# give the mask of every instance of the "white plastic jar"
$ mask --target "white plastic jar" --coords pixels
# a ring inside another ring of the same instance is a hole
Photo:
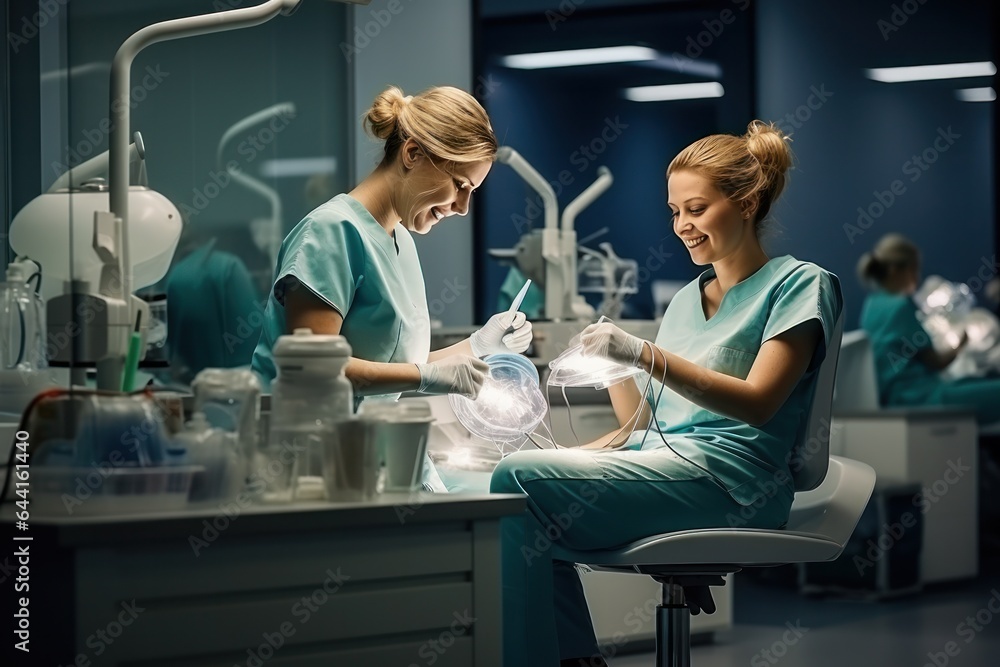
[[[256,473],[265,483],[264,502],[288,502],[292,500],[317,500],[326,498],[326,489],[323,479],[323,456],[333,437],[338,423],[351,418],[353,411],[353,388],[344,371],[352,351],[346,339],[338,335],[313,334],[309,328],[298,328],[291,334],[279,337],[272,351],[278,374],[272,385],[270,428],[268,442],[262,449],[262,459]]]

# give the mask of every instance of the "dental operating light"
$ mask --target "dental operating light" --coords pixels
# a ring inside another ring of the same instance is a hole
[[[957,78],[992,76],[997,72],[994,63],[987,61],[974,62],[879,68],[864,69],[866,77],[876,81],[890,83]]]
[[[608,47],[518,54],[505,56],[501,61],[503,66],[516,69],[539,69],[642,61],[657,60],[658,52],[653,48],[634,46]]]
[[[724,96],[724,89],[720,82],[705,82],[701,83],[661,85],[626,88],[623,92],[624,96],[627,100],[639,102],[670,101],[689,99],[716,98]]]
[[[955,93],[958,100],[966,102],[993,102],[996,98],[996,91],[991,87],[980,87],[978,88],[957,89]]]

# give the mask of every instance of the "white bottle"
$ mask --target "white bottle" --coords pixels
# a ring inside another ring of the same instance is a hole
[[[186,464],[200,466],[204,469],[194,474],[188,499],[195,503],[202,501],[215,501],[229,499],[235,496],[243,482],[241,472],[243,468],[237,448],[236,434],[211,427],[204,413],[197,411],[186,425],[184,430],[174,436],[175,443],[186,449]]]
[[[44,388],[53,384],[46,359],[46,338],[45,309],[42,299],[28,281],[39,274],[38,266],[26,258],[18,258],[7,266],[6,281],[0,284],[0,412],[20,413],[33,397]]]
[[[351,418],[353,411],[353,387],[343,373],[352,351],[346,339],[338,335],[317,335],[307,328],[298,328],[292,334],[279,337],[272,351],[278,375],[272,384],[270,430],[263,462],[266,466],[262,475],[266,489],[263,500],[273,502],[288,502],[294,499],[313,500],[326,498],[326,488],[323,481],[323,461],[338,423]]]

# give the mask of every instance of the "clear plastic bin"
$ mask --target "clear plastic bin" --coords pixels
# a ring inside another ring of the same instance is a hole
[[[76,467],[32,466],[29,489],[32,509],[35,516],[64,517],[148,513],[179,511],[186,509],[191,482],[194,475],[205,472],[203,466],[135,467]]]

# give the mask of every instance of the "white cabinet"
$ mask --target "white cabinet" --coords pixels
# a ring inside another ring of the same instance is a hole
[[[924,583],[975,577],[978,573],[978,445],[976,424],[972,413],[948,409],[921,408],[917,409],[886,409],[877,411],[847,412],[833,417],[831,433],[831,453],[868,463],[876,472],[879,483],[918,482],[923,490],[912,499],[912,512],[923,516],[923,537],[921,563],[921,578]]]

